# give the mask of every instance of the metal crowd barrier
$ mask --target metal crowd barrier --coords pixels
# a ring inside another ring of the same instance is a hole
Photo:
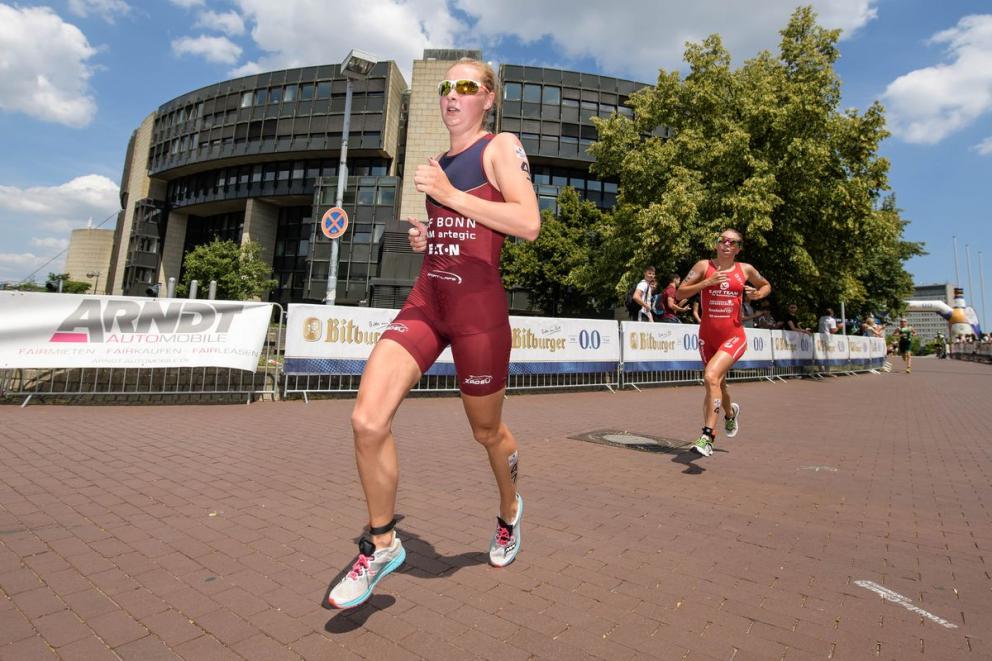
[[[620,388],[620,379],[619,370],[590,373],[532,374],[510,374],[507,383],[507,391],[531,391],[572,388],[605,388],[611,391]],[[282,378],[283,388],[282,395],[284,399],[292,395],[299,395],[308,401],[311,394],[356,393],[362,376],[357,374],[348,375],[284,374]],[[435,393],[456,393],[460,390],[456,376],[427,374],[412,388],[412,392]]]
[[[280,381],[284,347],[285,312],[281,305],[272,303],[278,313],[278,322],[270,329],[260,357],[258,370],[254,372],[230,368],[201,367],[145,368],[81,368],[13,369],[0,370],[0,397],[24,397],[21,407],[26,406],[34,397],[67,399],[89,397],[129,399],[150,397],[183,396],[227,398],[236,396],[250,403],[257,398],[271,397],[274,401],[280,397]]]
[[[992,363],[992,343],[986,342],[954,342],[949,345],[949,356],[954,359],[975,362]]]

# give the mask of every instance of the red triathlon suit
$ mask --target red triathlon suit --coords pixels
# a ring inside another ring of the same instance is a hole
[[[699,330],[699,350],[705,366],[719,350],[731,355],[736,363],[747,349],[747,340],[742,320],[741,305],[746,282],[746,278],[740,263],[735,263],[732,269],[726,273],[727,280],[717,285],[703,289],[701,295],[702,319]],[[713,262],[709,261],[703,280],[708,279],[718,270]]]
[[[511,345],[511,333],[506,296],[499,269],[499,261],[505,235],[436,202],[428,196],[426,205],[428,218],[428,243],[421,271],[403,307],[382,336],[401,344],[416,360],[422,373],[427,371],[445,348],[450,344],[460,389],[465,395],[479,396],[490,395],[504,388],[507,380]],[[482,199],[503,202],[504,198],[488,179],[484,170],[483,153],[495,135],[487,134],[459,154],[442,156],[438,162],[454,187]]]

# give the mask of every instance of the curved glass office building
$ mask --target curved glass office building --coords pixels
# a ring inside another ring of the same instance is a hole
[[[331,245],[314,222],[335,200],[344,115],[346,80],[337,64],[259,74],[214,84],[165,102],[134,131],[127,150],[121,188],[121,209],[115,233],[110,282],[114,294],[145,295],[149,287],[181,276],[183,255],[215,238],[258,242],[278,284],[268,298],[279,303],[324,301]],[[447,148],[447,133],[438,116],[436,84],[450,65],[462,56],[482,57],[475,51],[429,50],[415,63],[409,86],[393,61],[377,63],[367,78],[354,81],[347,158],[347,182],[343,199],[352,224],[340,243],[336,303],[394,307],[401,304],[419,269],[420,257],[408,251],[405,216],[424,216],[424,198],[402,174]],[[535,186],[542,208],[554,208],[559,190],[567,184],[604,209],[614,204],[617,184],[590,176],[587,149],[597,135],[590,118],[630,112],[624,101],[644,84],[602,76],[554,69],[503,65],[499,73],[503,91],[493,129],[517,133],[530,157]]]

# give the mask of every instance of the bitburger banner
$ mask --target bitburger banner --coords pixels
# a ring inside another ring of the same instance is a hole
[[[242,302],[17,292],[0,292],[0,368],[50,368],[225,367],[253,371],[257,368],[272,311],[272,304]]]

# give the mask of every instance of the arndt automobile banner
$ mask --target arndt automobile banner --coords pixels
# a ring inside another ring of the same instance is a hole
[[[824,334],[818,333],[814,335],[814,361],[817,365],[826,366],[846,366],[849,361],[849,354],[847,336],[842,335]]]
[[[0,292],[0,368],[48,368],[225,367],[256,371],[271,315],[272,304],[216,301],[16,292]]]
[[[403,329],[392,324],[398,310],[386,309],[291,304],[288,311],[285,374],[360,374],[375,344],[388,328]],[[620,353],[616,321],[510,317],[512,337],[510,374],[582,373],[606,371],[617,368]],[[427,374],[450,375],[455,373],[450,349],[446,349]]]

